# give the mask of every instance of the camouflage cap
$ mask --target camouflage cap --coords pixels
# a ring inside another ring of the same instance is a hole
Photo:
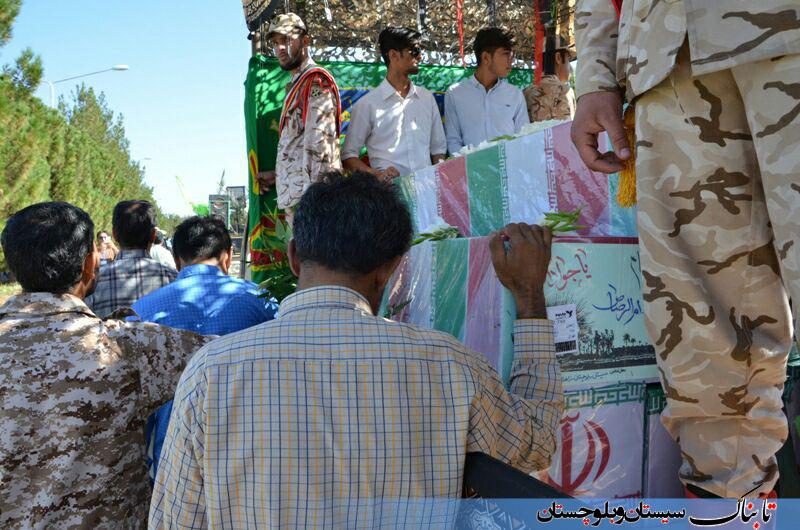
[[[291,13],[287,13],[285,14],[281,14],[277,16],[272,20],[268,29],[268,35],[275,33],[287,35],[296,29],[300,29],[306,32],[306,26],[302,19],[297,14]]]

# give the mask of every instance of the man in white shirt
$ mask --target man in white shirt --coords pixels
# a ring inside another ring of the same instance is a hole
[[[475,146],[483,142],[504,135],[513,135],[529,122],[526,104],[522,91],[504,80],[512,70],[514,39],[512,34],[500,28],[484,28],[478,32],[473,47],[478,66],[475,74],[450,87],[445,96],[445,125],[448,151],[453,155],[465,146]]]
[[[413,84],[408,76],[418,74],[421,51],[419,45],[420,33],[406,28],[388,27],[379,34],[379,46],[382,57],[387,66],[387,76],[379,86],[355,103],[351,110],[351,120],[342,152],[343,166],[350,171],[360,170],[368,172],[380,178],[388,179],[407,174],[443,160],[447,146],[440,113],[432,93],[426,89]],[[367,146],[369,165],[359,159],[360,151],[363,146]]]
[[[150,257],[163,265],[176,269],[176,264],[171,252],[171,251],[164,247],[166,235],[165,232],[156,227],[156,236],[150,251]]]

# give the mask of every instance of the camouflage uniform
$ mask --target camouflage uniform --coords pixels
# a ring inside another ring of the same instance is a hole
[[[635,100],[638,214],[646,318],[669,404],[661,419],[683,450],[682,481],[726,497],[771,491],[779,475],[775,455],[787,437],[787,424],[781,409],[781,395],[793,331],[787,295],[800,303],[800,247],[794,240],[800,233],[800,186],[798,182],[800,125],[800,9],[796,1],[666,0],[624,1],[619,24],[611,0],[586,0],[580,3],[574,20],[579,57],[577,77],[578,96],[595,91],[625,89],[629,100]]]
[[[278,196],[278,206],[284,210],[295,206],[305,190],[327,172],[341,169],[340,148],[337,121],[338,105],[328,86],[323,85],[315,79],[308,98],[308,108],[304,124],[302,117],[302,108],[298,107],[289,113],[287,123],[280,135],[276,165],[276,184]],[[299,69],[291,81],[296,81],[304,70],[316,64],[309,58]]]
[[[551,120],[571,120],[574,115],[575,107],[575,97],[574,92],[568,83],[562,83],[556,75],[544,75],[539,86],[533,84],[524,89],[523,93],[526,101],[529,117],[531,122]]]
[[[150,324],[100,320],[77,296],[42,293],[24,293],[13,297],[0,308],[0,394],[3,406],[0,416],[0,528],[145,528],[151,491],[147,477],[144,438],[144,419],[171,396],[184,366],[191,354],[210,339],[192,333]]]

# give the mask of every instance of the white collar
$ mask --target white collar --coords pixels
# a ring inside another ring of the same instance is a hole
[[[498,78],[497,82],[491,88],[487,90],[477,78],[474,74],[470,76],[469,81],[471,81],[474,86],[483,90],[486,92],[491,92],[491,91],[499,88],[502,83],[504,83],[504,78]]]
[[[388,80],[389,79],[385,78],[384,79],[377,89],[382,100],[388,99],[394,95],[400,96],[399,92],[395,88]],[[418,93],[417,88],[413,82],[414,81],[410,81],[409,91],[406,97],[408,98],[413,97],[417,97]]]

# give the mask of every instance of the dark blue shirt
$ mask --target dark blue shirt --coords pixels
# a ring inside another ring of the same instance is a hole
[[[173,282],[146,295],[134,303],[132,307],[143,321],[152,322],[176,328],[188,330],[204,335],[223,335],[244,329],[274,319],[278,304],[268,298],[259,298],[259,288],[253,283],[226,275],[217,266],[198,264],[183,268]]]

